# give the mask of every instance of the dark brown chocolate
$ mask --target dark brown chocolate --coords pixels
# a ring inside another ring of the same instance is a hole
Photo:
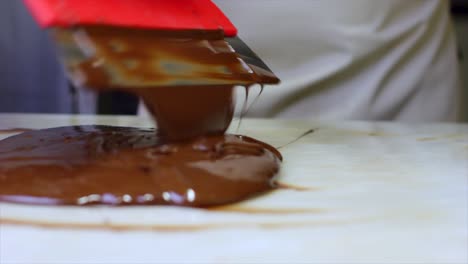
[[[170,204],[202,207],[227,204],[245,199],[274,188],[274,177],[279,169],[281,155],[272,147],[249,137],[233,135],[224,135],[196,138],[186,142],[170,143],[157,136],[154,129],[142,129],[122,127],[96,126],[75,126],[30,131],[0,141],[0,201],[33,204],[56,204],[77,205],[100,204],[119,205],[142,204]]]
[[[148,109],[157,123],[159,135],[171,140],[185,140],[199,136],[222,135],[230,125],[233,116],[235,104],[233,98],[234,87],[230,86],[183,86],[179,87],[157,87],[144,89],[140,88],[134,91],[142,97]]]
[[[54,35],[62,51],[65,64],[73,79],[82,85],[96,89],[130,89],[163,86],[173,89],[177,86],[190,85],[248,85],[258,83],[278,84],[279,80],[270,70],[263,69],[249,63],[231,47],[225,39],[222,31],[200,31],[190,30],[169,32],[169,31],[119,28],[104,26],[86,26],[73,29],[55,29]]]
[[[30,131],[0,141],[0,201],[35,204],[58,204],[77,205],[100,204],[120,205],[141,204],[172,204],[204,207],[237,202],[274,188],[273,179],[279,169],[281,155],[275,148],[249,137],[224,134],[232,120],[234,109],[233,89],[236,84],[248,85],[254,83],[275,83],[279,81],[274,74],[251,65],[247,66],[223,39],[221,32],[158,32],[97,27],[80,28],[75,36],[58,30],[58,40],[76,42],[74,46],[83,47],[85,56],[67,62],[71,72],[91,88],[108,90],[117,89],[128,91],[141,96],[154,118],[159,130],[100,126],[79,126]],[[164,59],[186,61],[201,68],[190,72],[194,77],[163,70],[159,52],[164,52]],[[212,81],[217,85],[182,85],[186,81],[197,80]],[[223,69],[220,76],[219,67]]]
[[[279,83],[279,79],[270,71],[248,63],[224,40],[223,31],[203,31],[193,30],[173,31],[121,28],[105,26],[83,26],[72,29],[55,29],[54,34],[63,52],[68,71],[75,80],[88,87],[98,90],[123,90],[141,96],[157,123],[160,134],[172,140],[183,140],[202,135],[219,135],[224,133],[232,120],[234,110],[233,89],[234,85],[243,85],[247,87],[252,84]]]

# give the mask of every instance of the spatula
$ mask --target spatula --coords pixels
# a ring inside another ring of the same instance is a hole
[[[154,86],[239,84],[244,85],[254,83],[276,83],[280,81],[263,62],[237,36],[237,29],[214,3],[208,0],[24,0],[39,24],[51,31],[59,48],[61,57],[69,72],[72,80],[78,85],[101,87],[150,87]],[[191,50],[191,54],[181,55],[181,51]],[[192,54],[204,54],[203,58],[199,58]]]

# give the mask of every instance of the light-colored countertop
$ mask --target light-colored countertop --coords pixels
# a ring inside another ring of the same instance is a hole
[[[316,132],[280,149],[285,158],[279,181],[296,188],[282,189],[221,210],[211,210],[171,207],[57,207],[25,206],[0,203],[0,263],[179,263],[183,262],[220,263],[275,263],[466,263],[468,243],[468,126],[452,124],[409,124],[354,122],[319,122],[300,120],[277,120],[245,119],[238,133],[250,135],[278,147],[287,144],[312,127]],[[41,128],[85,124],[103,124],[125,126],[151,126],[150,120],[133,117],[112,117],[49,115],[20,115],[0,114],[0,129],[21,128]],[[2,133],[0,139],[12,134]]]

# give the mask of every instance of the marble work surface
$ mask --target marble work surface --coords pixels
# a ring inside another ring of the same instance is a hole
[[[262,196],[231,206],[207,210],[175,207],[65,207],[29,206],[0,203],[0,263],[180,263],[184,262],[211,263],[466,263],[468,243],[468,126],[451,124],[412,124],[349,122],[319,122],[300,120],[278,120],[244,119],[238,133],[257,138],[280,148],[284,161],[279,180],[284,187]],[[148,127],[153,126],[148,119],[129,117],[0,114],[0,139],[13,135],[19,127],[35,129],[69,125],[90,124]],[[299,136],[311,128],[314,132],[292,143]],[[232,132],[236,132],[237,123],[233,122]]]

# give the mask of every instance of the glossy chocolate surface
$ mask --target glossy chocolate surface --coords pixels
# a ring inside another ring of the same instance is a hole
[[[248,198],[260,193],[274,188],[274,177],[279,169],[281,155],[273,147],[248,137],[233,135],[224,135],[196,138],[186,142],[171,143],[157,137],[154,129],[142,129],[123,127],[93,126],[75,126],[32,131],[26,132],[0,141],[0,201],[35,204],[56,204],[79,205],[100,204],[119,205],[142,204],[170,204],[202,207],[227,204]]]
[[[168,31],[120,28],[101,26],[83,26],[71,29],[57,29],[53,32],[61,51],[62,59],[75,83],[96,89],[129,89],[153,87],[168,87],[212,85],[247,85],[256,83],[271,84],[276,84],[280,81],[270,70],[248,63],[249,60],[236,52],[225,39],[222,31]]]

